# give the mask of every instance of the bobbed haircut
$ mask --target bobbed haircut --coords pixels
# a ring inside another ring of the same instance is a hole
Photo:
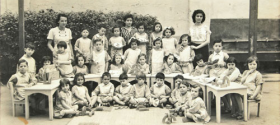
[[[162,39],[158,37],[159,38],[156,38],[153,42],[154,47],[156,42],[156,41],[160,41],[161,43],[161,49],[162,47]]]
[[[145,30],[146,27],[144,23],[142,22],[141,22],[136,25],[137,30],[140,26],[143,26]]]
[[[116,25],[112,28],[111,32],[114,33],[114,29],[117,28],[118,28],[121,34],[121,27]]]
[[[139,62],[140,57],[144,56],[145,60],[147,58],[146,54],[142,53],[141,52],[138,56],[137,62]]]
[[[128,75],[126,73],[122,73],[121,75],[120,73],[119,80],[127,79],[126,80],[128,79]]]
[[[250,56],[246,61],[245,67],[247,68],[245,69],[249,69],[248,64],[253,62],[254,60],[257,64],[257,69],[260,67],[258,58],[255,56]]]
[[[175,33],[175,31],[173,27],[169,27],[165,28],[163,32],[163,36],[166,36],[165,33],[168,29],[169,30],[171,31],[171,35],[174,35]]]
[[[56,19],[55,22],[56,20],[55,24],[57,24],[57,26],[60,24],[58,23],[61,17],[63,17],[67,18],[67,23],[68,21],[68,16],[65,14],[58,14]]]
[[[26,42],[25,48],[28,48],[34,50],[35,48],[35,47],[34,43],[28,42],[27,44]]]
[[[42,64],[47,61],[50,61],[51,63],[51,57],[49,56],[43,56],[42,59]]]
[[[115,60],[116,56],[118,56],[122,57],[122,56],[120,53],[116,53],[113,57],[112,62],[112,64],[116,65],[116,58]],[[121,58],[121,60],[120,64],[124,64],[124,62],[123,58]]]
[[[158,73],[157,73],[155,77],[161,79],[165,79],[165,75],[161,72],[160,72]]]
[[[64,49],[67,49],[67,45],[65,41],[61,41],[57,44],[57,48],[62,47],[64,47]]]
[[[82,77],[85,83],[85,79],[84,74],[80,73],[77,73],[74,78],[74,82],[73,80],[74,85],[78,85],[77,84],[78,77]]]
[[[178,75],[173,78],[174,81],[178,79],[184,80],[184,77],[182,75]]]
[[[193,23],[197,23],[196,22],[195,18],[197,14],[201,13],[203,16],[203,18],[201,22],[202,23],[205,21],[206,17],[206,16],[203,10],[197,9],[199,10],[195,10],[192,15],[192,17]]]
[[[140,41],[139,40],[135,38],[131,38],[129,45],[131,48],[131,44],[135,42],[137,45],[137,47],[140,43]]]
[[[175,55],[171,53],[169,54],[168,55],[164,57],[164,60],[166,63],[169,56],[173,56],[174,58],[174,62],[172,63],[178,62],[178,59],[174,56]]]
[[[86,57],[80,54],[80,55],[77,56],[75,61],[77,65],[78,64],[78,60],[80,56],[81,57],[84,59],[84,63],[86,61]]]
[[[70,81],[68,79],[64,78],[59,81],[60,84],[59,87],[60,91],[62,88],[63,87],[67,85],[71,86],[70,85]]]
[[[160,33],[162,30],[162,24],[159,22],[155,22],[152,30],[153,30],[154,33],[155,31],[156,24],[157,26],[159,23],[160,27]]]
[[[179,44],[183,43],[182,42],[182,39],[186,37],[187,37],[188,41],[188,46],[191,42],[191,36],[187,34],[183,34],[180,38],[179,40]]]

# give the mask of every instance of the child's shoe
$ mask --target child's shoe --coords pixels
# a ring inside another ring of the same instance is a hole
[[[94,111],[91,110],[89,113],[89,117],[92,117],[90,116],[94,115]]]
[[[68,114],[64,117],[68,118],[72,118],[74,116],[72,114]]]
[[[84,106],[83,105],[82,110],[80,113],[80,116],[82,116],[86,115],[86,107]]]

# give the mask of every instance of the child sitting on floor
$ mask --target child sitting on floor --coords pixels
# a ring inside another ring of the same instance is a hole
[[[173,103],[175,108],[175,112],[179,114],[181,116],[183,116],[183,114],[185,110],[186,104],[189,103],[187,102],[191,100],[191,96],[189,91],[188,93],[188,85],[189,87],[188,82],[187,84],[184,80],[180,85],[179,83],[179,92],[175,93],[174,98],[176,98],[176,102],[173,98]]]
[[[185,118],[183,118],[183,121],[187,120],[188,121],[192,120],[196,122],[196,123],[200,122],[207,123],[210,121],[210,117],[207,112],[206,108],[205,103],[202,99],[201,97],[203,92],[202,93],[202,89],[197,85],[194,85],[192,89],[191,90],[191,94],[192,98],[191,101],[188,102],[185,111]]]
[[[143,73],[141,72],[136,75],[136,77],[137,83],[132,86],[130,93],[131,97],[129,102],[130,104],[131,109],[133,107],[137,107],[137,105],[146,105],[147,107],[150,97],[150,91],[149,87],[145,84],[146,80],[146,75]]]
[[[128,104],[130,98],[129,94],[131,93],[129,93],[131,88],[131,84],[127,82],[128,77],[127,74],[124,73],[120,75],[119,78],[121,85],[118,86],[115,91],[115,96],[113,97],[114,101],[123,106]]]
[[[151,94],[150,105],[153,105],[154,107],[161,106],[159,107],[163,108],[165,104],[166,106],[167,101],[170,96],[171,90],[168,86],[164,84],[165,75],[162,73],[157,73],[156,76],[156,83],[150,88]]]
[[[114,85],[110,82],[111,78],[111,77],[110,73],[106,72],[105,71],[102,75],[102,83],[100,83],[92,93],[92,97],[91,101],[92,100],[90,105],[93,106],[95,105],[96,101],[97,101],[99,105],[111,106],[110,105],[110,104],[113,100],[114,89]]]

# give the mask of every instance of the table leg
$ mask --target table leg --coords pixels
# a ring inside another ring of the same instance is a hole
[[[221,96],[220,98],[217,94],[216,96],[216,119],[217,123],[220,123],[221,117],[221,108],[220,104]]]
[[[28,99],[29,95],[28,97],[27,93],[24,94],[26,94],[25,97],[25,118],[28,119],[29,119],[29,97]]]
[[[247,113],[247,94],[248,93],[244,94],[243,98],[244,98],[243,102],[244,100],[244,110],[243,108],[244,116],[244,121],[247,121],[248,116],[247,118],[248,114]]]
[[[207,92],[206,97],[207,103],[206,107],[207,105],[207,111],[210,117],[211,115],[211,102],[212,94],[206,91]]]
[[[53,101],[52,94],[50,94],[49,96],[48,94],[49,104],[49,119],[52,120],[53,120]]]

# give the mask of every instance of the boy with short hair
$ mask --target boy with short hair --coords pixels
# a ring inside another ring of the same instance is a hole
[[[159,106],[162,108],[164,107],[164,106],[167,102],[167,100],[170,96],[171,90],[168,86],[164,84],[165,75],[161,72],[156,74],[156,83],[150,88],[151,94],[150,104],[156,107]]]
[[[126,73],[122,73],[119,77],[119,78],[121,85],[118,86],[115,91],[115,95],[113,96],[113,100],[119,104],[123,106],[127,104],[128,104],[128,102],[130,98],[129,93],[131,88],[131,84],[127,81],[128,77]]]
[[[223,42],[220,38],[219,40],[215,40],[213,44],[213,48],[214,50],[213,54],[210,55],[208,61],[211,65],[212,63],[212,69],[210,69],[209,73],[210,77],[215,77],[219,78],[221,74],[222,74],[225,69],[226,60],[229,58],[229,55],[226,53],[222,51],[222,42]]]
[[[35,51],[35,45],[32,43],[27,43],[25,46],[25,50],[24,48],[25,54],[19,59],[23,59],[27,61],[28,63],[28,71],[27,69],[28,73],[30,73],[31,75],[35,75],[36,73],[36,62],[34,58],[32,56]]]
[[[103,41],[104,49],[106,52],[108,49],[108,40],[106,36],[105,37],[106,30],[106,26],[102,24],[97,27],[98,29],[98,33],[93,36],[92,41],[96,40],[97,39],[101,39]]]
[[[206,71],[207,67],[207,66],[204,62],[202,54],[197,54],[194,59],[194,61],[197,65],[194,70],[190,73],[190,75],[197,76],[199,76],[203,74],[207,74],[207,69]]]

